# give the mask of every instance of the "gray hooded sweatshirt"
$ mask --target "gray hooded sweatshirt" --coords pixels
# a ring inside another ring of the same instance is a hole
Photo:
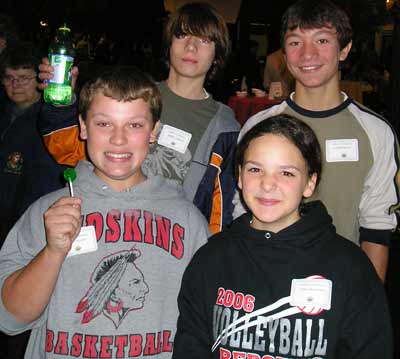
[[[6,310],[0,300],[0,329],[8,334],[16,334],[28,329],[32,331],[25,358],[128,358],[135,357],[170,358],[172,350],[178,314],[177,297],[183,272],[195,251],[206,242],[208,234],[207,223],[195,206],[184,198],[181,187],[174,182],[157,176],[152,177],[125,192],[115,192],[93,173],[93,167],[89,162],[81,161],[77,168],[77,178],[74,184],[75,195],[82,198],[82,218],[84,226],[94,225],[98,247],[96,251],[65,258],[52,297],[46,309],[38,319],[28,324],[20,323]],[[46,244],[43,219],[44,212],[59,198],[68,194],[67,188],[45,195],[31,206],[12,229],[0,253],[0,287],[10,274],[27,265]]]

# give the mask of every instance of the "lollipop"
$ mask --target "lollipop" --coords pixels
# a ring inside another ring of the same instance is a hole
[[[76,179],[77,175],[75,169],[71,168],[68,168],[64,170],[63,174],[64,178],[68,183],[71,197],[75,196],[74,195],[73,187],[72,182]]]

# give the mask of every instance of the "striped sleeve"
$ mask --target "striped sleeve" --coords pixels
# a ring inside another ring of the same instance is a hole
[[[397,225],[396,211],[399,207],[399,144],[395,133],[391,126],[382,118],[366,109],[352,104],[351,110],[366,132],[369,138],[373,155],[373,165],[365,179],[364,184],[363,192],[359,207],[359,223],[361,228],[368,230],[391,231],[395,229]]]

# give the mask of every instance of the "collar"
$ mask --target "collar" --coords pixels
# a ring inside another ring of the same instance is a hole
[[[342,92],[342,94],[344,97],[344,101],[338,106],[328,110],[318,111],[314,111],[303,108],[296,104],[293,100],[294,92],[287,98],[286,102],[290,108],[291,108],[296,112],[304,116],[312,118],[323,118],[332,116],[342,111],[352,103],[352,100],[346,94]]]

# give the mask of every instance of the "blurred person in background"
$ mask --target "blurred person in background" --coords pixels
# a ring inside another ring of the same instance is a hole
[[[240,69],[242,73],[241,80],[241,90],[246,91],[251,94],[253,88],[263,89],[262,78],[260,68],[260,64],[257,57],[258,47],[259,49],[259,43],[254,40],[250,40],[248,48],[244,50],[241,50],[241,62]]]
[[[0,55],[5,50],[8,45],[15,43],[18,39],[18,34],[16,26],[13,20],[9,15],[0,12]],[[3,87],[0,87],[0,100],[1,102],[6,95]]]
[[[37,122],[41,101],[41,94],[37,88],[37,68],[41,58],[36,52],[33,45],[12,43],[0,55],[0,72],[1,82],[5,95],[0,101],[0,241],[1,247],[10,229],[27,207],[39,197],[62,186],[60,179],[61,166],[56,163],[47,152],[37,128]],[[29,331],[16,336],[10,337],[0,333],[0,357],[10,359],[22,359],[29,336]]]
[[[37,122],[41,105],[41,93],[38,89],[37,72],[40,56],[36,51],[34,45],[23,43],[19,43],[7,48],[0,57],[0,70],[1,82],[6,94],[0,105],[0,180],[1,184],[0,195],[0,218],[1,244],[10,228],[30,204],[41,196],[62,186],[60,175],[62,167],[53,160],[45,148],[37,128]]]
[[[269,91],[272,82],[280,82],[282,89],[282,97],[287,98],[294,89],[295,82],[293,77],[289,71],[286,64],[286,59],[284,53],[278,44],[275,44],[276,41],[271,37],[271,43],[269,47],[272,51],[267,55],[265,63],[263,83],[265,89]]]
[[[17,28],[12,18],[6,14],[0,13],[0,54],[2,53],[7,46],[11,45],[17,41],[18,37]]]

